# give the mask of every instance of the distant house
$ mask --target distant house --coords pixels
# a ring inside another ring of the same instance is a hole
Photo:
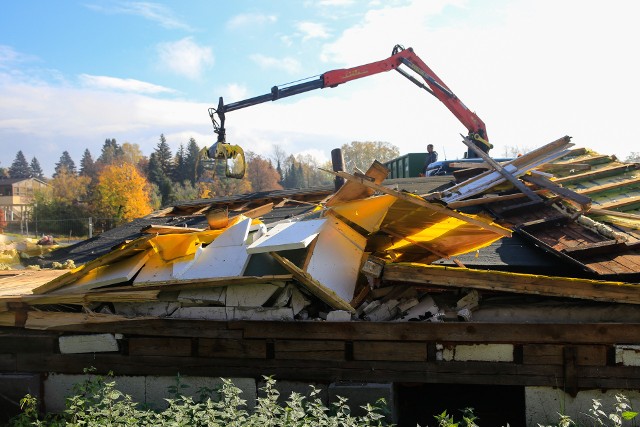
[[[23,219],[30,210],[35,200],[34,193],[38,190],[43,189],[49,185],[45,182],[37,178],[2,178],[0,181],[0,208],[4,212],[6,220],[11,221],[19,220]]]

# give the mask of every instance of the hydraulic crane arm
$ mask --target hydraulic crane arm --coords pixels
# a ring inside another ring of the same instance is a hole
[[[396,45],[389,58],[367,64],[345,69],[338,69],[326,72],[315,79],[285,86],[273,86],[270,93],[225,105],[221,96],[217,108],[210,108],[209,113],[214,126],[214,132],[218,135],[216,147],[218,154],[222,148],[221,144],[226,144],[225,113],[266,102],[272,101],[318,89],[337,86],[344,83],[388,71],[395,70],[421,88],[426,90],[441,101],[468,130],[470,139],[486,153],[493,146],[489,143],[485,124],[476,114],[468,109],[462,102],[430,68],[416,55],[412,48],[404,49],[401,45]],[[424,83],[401,67],[402,64],[422,78]],[[475,153],[470,153],[470,157],[478,157]],[[219,153],[218,158],[223,158]]]

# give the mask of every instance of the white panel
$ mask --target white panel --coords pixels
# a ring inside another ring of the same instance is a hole
[[[87,290],[118,283],[129,281],[143,266],[150,256],[150,252],[146,251],[123,260],[114,264],[97,268],[93,270],[78,280],[67,289],[74,292],[81,290]]]
[[[352,300],[361,260],[366,242],[365,238],[338,219],[331,218],[326,220],[325,226],[321,229],[306,271],[316,280],[336,292],[338,296],[347,301]]]
[[[251,254],[304,248],[308,246],[318,234],[321,227],[328,220],[324,219],[316,219],[314,220],[300,221],[278,224],[253,243],[247,248],[247,252]]]
[[[248,263],[249,257],[244,243],[247,238],[252,219],[248,218],[231,227],[215,239],[212,243],[205,247],[190,266],[180,274],[177,278],[184,279],[193,279],[238,276],[242,275]]]
[[[215,278],[237,276],[241,276],[246,268],[250,256],[246,250],[246,246],[231,246],[222,248],[210,247],[205,248],[202,254],[191,267],[182,274],[179,278],[180,280]]]
[[[164,261],[158,253],[156,253],[150,257],[148,261],[141,270],[134,280],[134,286],[138,284],[145,283],[171,280],[173,278],[172,273],[172,266]]]

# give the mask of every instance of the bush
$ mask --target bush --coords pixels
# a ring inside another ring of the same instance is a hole
[[[219,390],[199,389],[200,397],[197,401],[179,393],[186,385],[182,384],[178,375],[176,386],[169,387],[173,398],[166,399],[169,404],[167,409],[160,411],[142,408],[129,396],[116,389],[116,382],[101,376],[96,376],[74,386],[74,395],[67,398],[66,409],[63,414],[50,414],[40,417],[37,400],[29,395],[20,401],[23,413],[8,422],[10,426],[122,426],[204,426],[258,427],[283,426],[300,427],[304,426],[351,427],[388,425],[384,419],[385,402],[381,400],[374,405],[366,405],[364,416],[353,416],[345,398],[341,398],[328,409],[318,397],[319,390],[312,387],[311,394],[307,397],[293,392],[284,405],[278,403],[279,392],[275,388],[275,379],[265,376],[264,397],[259,397],[254,411],[249,412],[246,407],[246,401],[241,398],[242,391],[226,378]]]

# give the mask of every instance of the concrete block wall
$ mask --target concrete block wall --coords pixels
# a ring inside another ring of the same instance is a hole
[[[551,387],[525,387],[525,399],[527,427],[539,427],[539,425],[556,425],[559,419],[559,413],[568,415],[579,425],[598,425],[589,416],[589,411],[593,406],[593,399],[599,399],[603,405],[601,409],[607,414],[615,412],[616,395],[621,394],[628,398],[632,407],[637,411],[640,407],[640,391],[615,389],[605,390],[584,390],[579,392],[573,397],[559,389]],[[628,421],[622,425],[635,425]]]
[[[133,401],[160,409],[166,408],[168,404],[165,399],[173,397],[169,392],[169,387],[176,386],[178,379],[174,376],[116,376],[106,378],[106,381],[115,381],[118,390],[131,396]],[[44,401],[47,412],[62,412],[65,408],[66,398],[73,395],[73,386],[89,379],[90,375],[49,374],[44,383]],[[190,376],[180,376],[180,383],[189,386],[180,390],[182,395],[198,398],[198,392],[203,386],[215,390],[223,384],[221,378]],[[234,385],[242,390],[241,397],[246,400],[248,410],[252,410],[255,406],[257,393],[256,382],[253,378],[230,378]]]

